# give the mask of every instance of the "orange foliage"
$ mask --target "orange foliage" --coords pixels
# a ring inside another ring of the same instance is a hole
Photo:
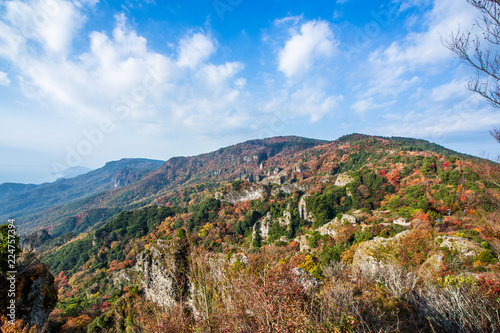
[[[406,237],[402,238],[400,246],[398,250],[398,257],[400,261],[403,265],[407,265],[416,266],[422,264],[426,259],[430,252],[434,248],[432,234],[427,230],[417,229],[413,229]]]
[[[398,169],[393,169],[388,173],[387,174],[387,181],[393,185],[398,186],[400,181],[401,176],[400,175],[400,170]]]
[[[0,318],[0,331],[4,333],[34,333],[36,330],[35,326],[30,329],[26,327],[24,322],[20,319],[15,320],[13,324],[9,323],[9,319],[7,317],[3,316],[1,317]]]
[[[62,326],[61,331],[64,332],[78,332],[85,331],[87,327],[92,321],[92,319],[87,315],[81,315],[81,316],[74,318],[69,318],[66,323]]]
[[[421,212],[417,212],[414,217],[415,219],[419,219],[429,222],[430,220],[430,219],[428,215],[428,214]]]

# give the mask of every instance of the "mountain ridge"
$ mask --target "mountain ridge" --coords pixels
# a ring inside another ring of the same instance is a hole
[[[409,150],[426,150],[467,158],[475,158],[420,139],[396,137],[392,138],[354,133],[344,136],[332,141],[314,139],[295,136],[281,136],[262,139],[255,139],[221,148],[214,151],[193,156],[183,156],[173,157],[166,161],[154,170],[137,177],[135,181],[102,191],[93,193],[74,200],[70,203],[54,204],[42,214],[40,210],[31,212],[23,215],[20,221],[21,230],[33,231],[41,227],[49,227],[62,223],[72,216],[77,216],[96,209],[132,209],[156,202],[160,202],[173,191],[181,187],[195,184],[201,182],[208,182],[214,184],[223,180],[248,179],[263,177],[261,168],[269,169],[282,167],[278,161],[285,160],[289,157],[296,156],[295,164],[301,164],[297,156],[303,153],[302,159],[307,158],[308,153],[315,154],[324,153],[333,154],[343,145],[350,145],[360,141],[371,141],[376,142],[383,147],[390,147]],[[105,167],[115,171],[118,162],[125,164],[131,160],[123,159],[119,161],[108,162]],[[365,163],[365,156],[357,159],[357,166]],[[122,179],[127,177],[127,172],[123,171]],[[353,166],[340,166],[339,172],[342,168],[348,168]],[[63,180],[58,186],[66,186]],[[136,159],[139,163],[142,159]]]
[[[45,183],[38,185],[15,184],[11,185],[8,183],[0,185],[0,189],[5,189],[0,194],[3,193],[0,197],[0,218],[3,219],[13,217],[17,219],[22,223],[22,219],[31,214],[40,214],[45,210],[62,204],[66,204],[85,197],[114,188],[126,185],[135,181],[152,170],[159,168],[165,161],[142,159],[121,159],[123,160],[109,162],[103,167],[75,177],[67,179],[63,178],[51,183]],[[17,190],[7,191],[12,188]]]

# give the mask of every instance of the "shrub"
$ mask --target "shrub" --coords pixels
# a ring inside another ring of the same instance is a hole
[[[485,249],[477,255],[477,260],[482,263],[484,264],[491,263],[494,258],[490,250],[487,250]]]
[[[419,265],[423,263],[427,257],[429,253],[434,247],[432,234],[427,230],[413,229],[406,237],[402,238],[401,243],[398,249],[398,258],[403,265],[410,266],[415,266]]]
[[[498,303],[486,297],[476,286],[467,284],[441,286],[428,283],[417,291],[411,295],[410,303],[424,316],[434,324],[440,328],[447,332],[498,332],[500,329],[500,321],[498,314],[500,309]]]

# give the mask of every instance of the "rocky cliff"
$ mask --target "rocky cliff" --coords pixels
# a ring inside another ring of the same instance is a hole
[[[58,297],[58,293],[57,288],[54,283],[54,278],[45,265],[36,260],[28,264],[22,264],[17,267],[17,275],[15,276],[16,296],[16,304],[15,319],[17,320],[16,327],[24,327],[33,328],[35,332],[44,332],[47,319],[57,303]],[[9,290],[10,284],[6,276],[2,276],[0,283],[0,291],[3,296],[0,302],[1,306],[0,315],[7,315],[7,303],[11,300],[6,297]]]

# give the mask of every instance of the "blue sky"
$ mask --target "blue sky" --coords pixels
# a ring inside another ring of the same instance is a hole
[[[267,0],[166,1],[32,0],[32,1],[0,1],[0,182],[41,182],[53,180],[62,169],[79,165],[97,169],[108,161],[128,157],[167,159],[173,156],[198,154],[250,139],[281,135],[297,135],[331,140],[353,132],[387,136],[402,136],[422,138],[462,152],[496,158],[500,148],[487,131],[500,124],[500,112],[466,89],[465,85],[474,72],[459,63],[440,41],[439,37],[473,25],[477,13],[463,0],[421,0],[367,1],[363,0],[303,1]]]

